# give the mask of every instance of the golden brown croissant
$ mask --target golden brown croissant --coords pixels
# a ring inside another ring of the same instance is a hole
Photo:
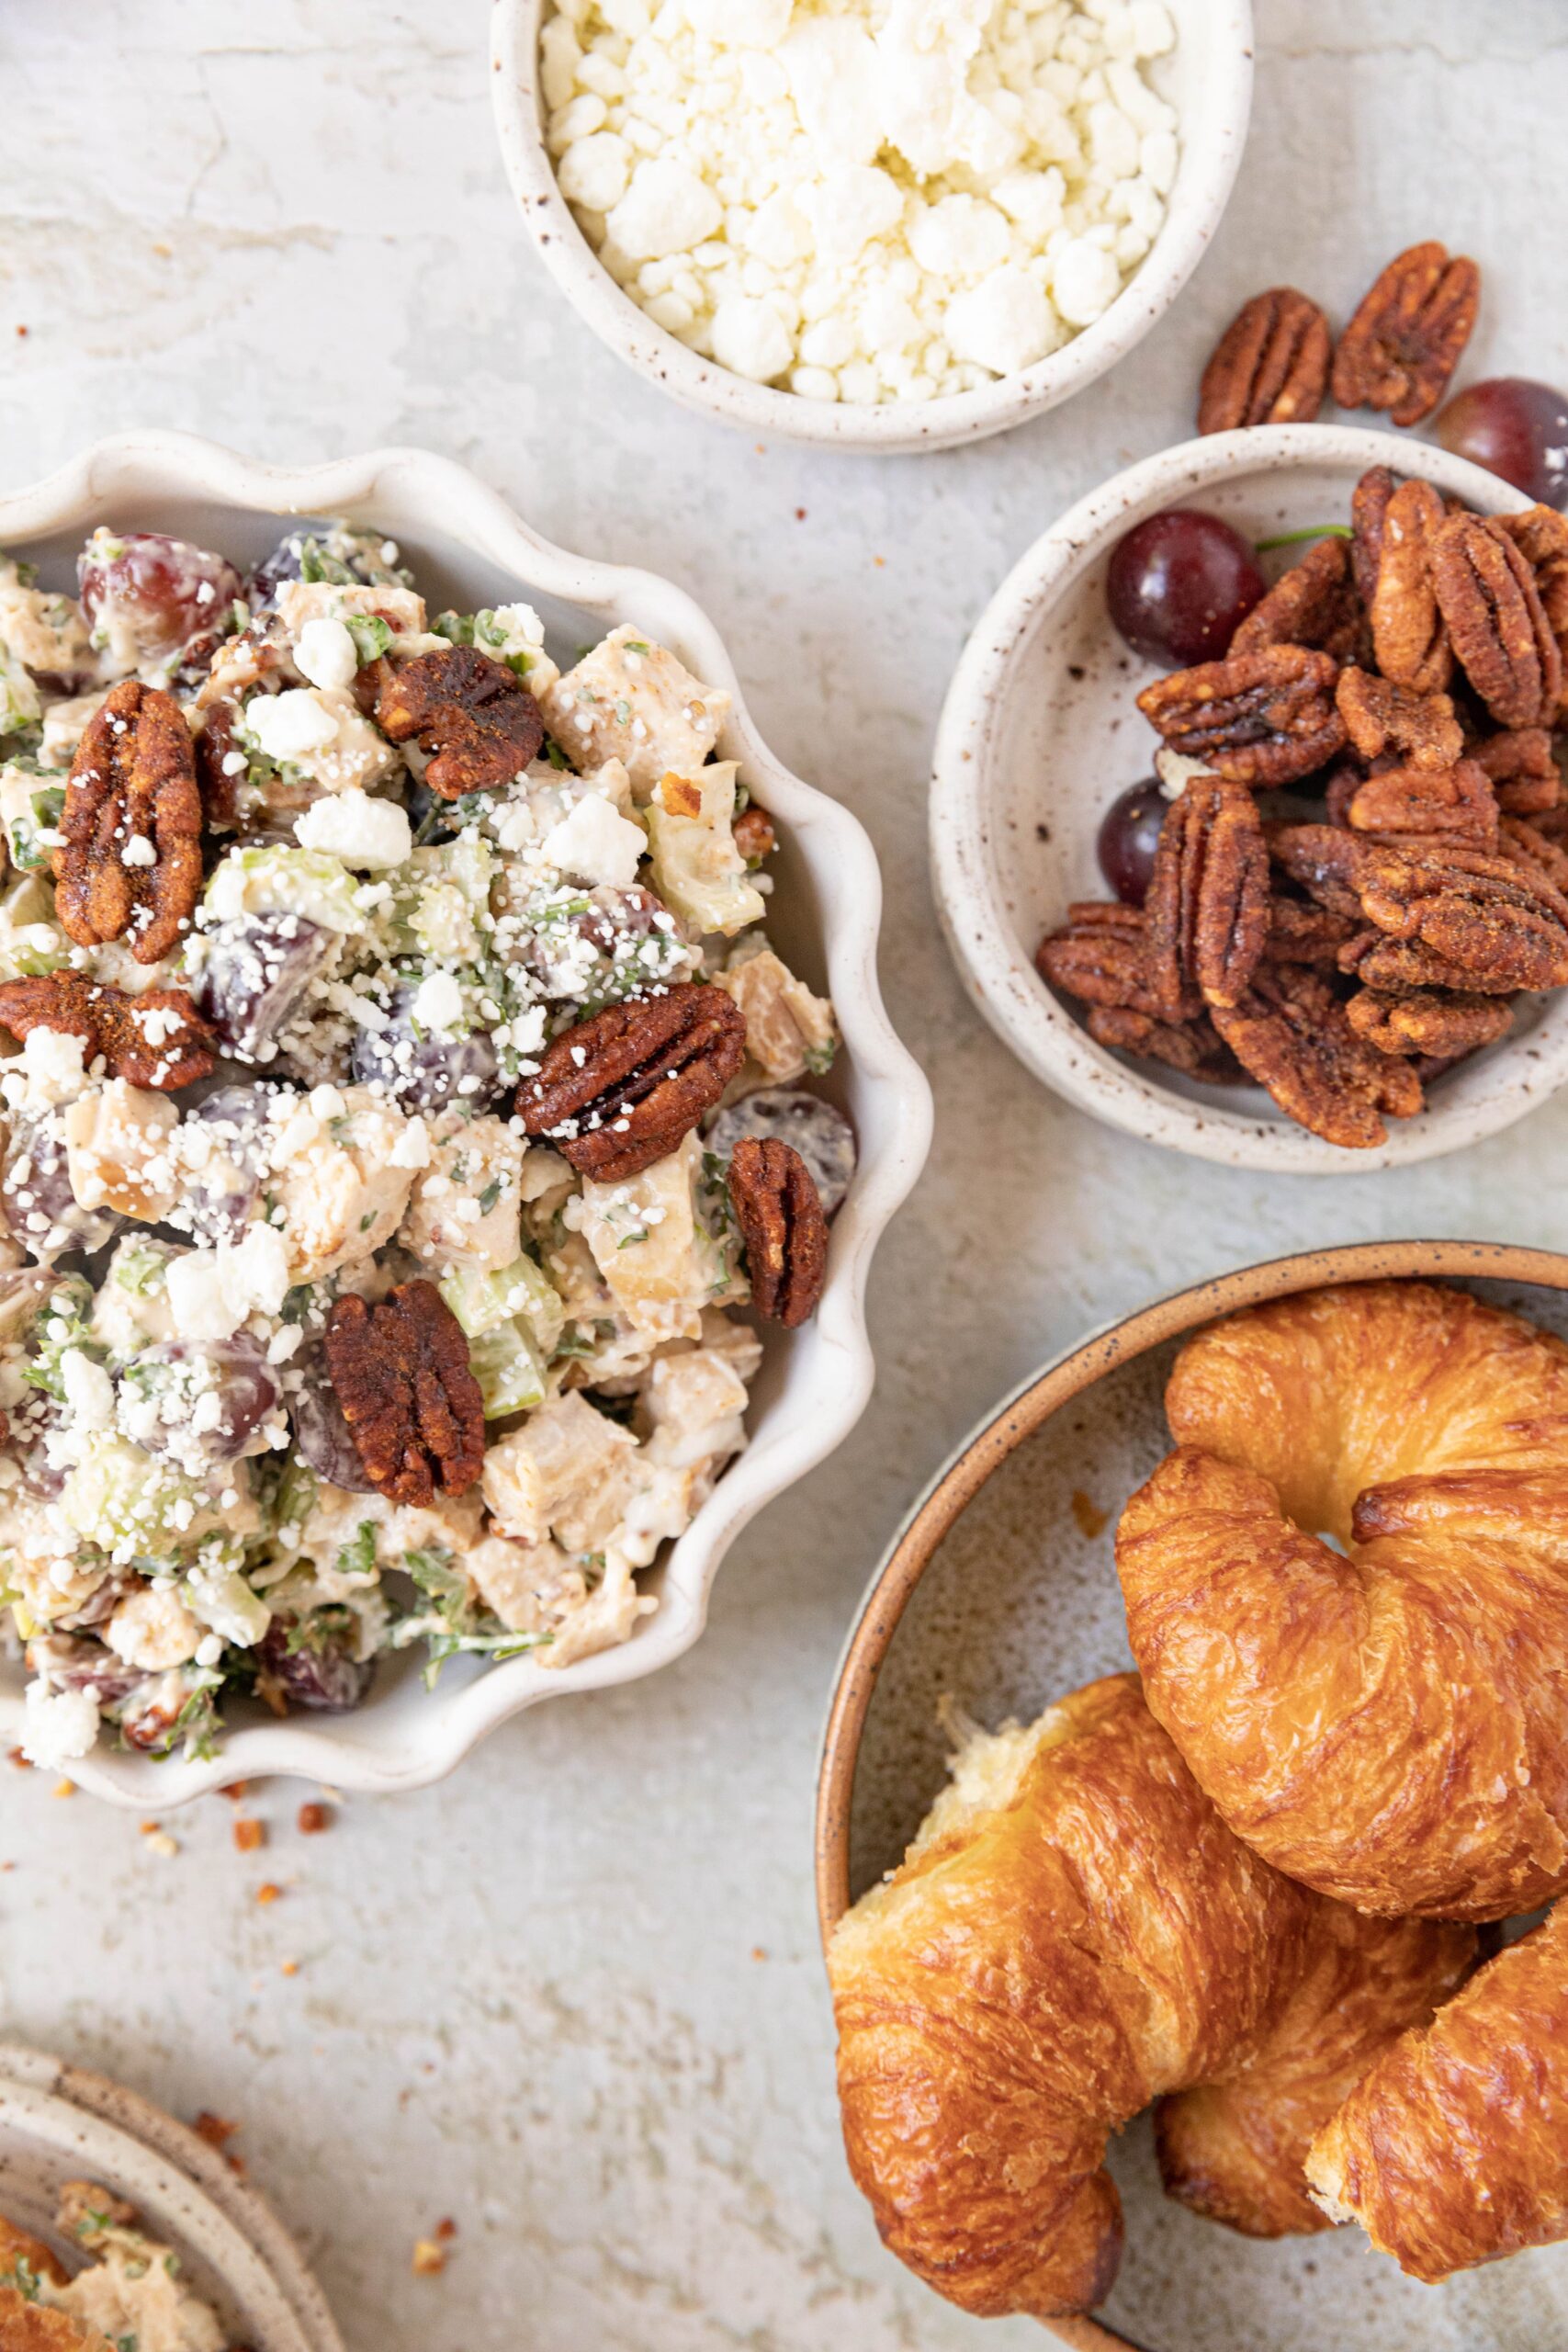
[[[863,1896],[836,1928],[828,1956],[840,2033],[839,2080],[849,2162],[888,2245],[927,2282],[971,2312],[1055,2315],[1088,2308],[1109,2292],[1121,2254],[1120,2200],[1102,2163],[1107,2136],[1156,2098],[1268,2064],[1282,2109],[1276,2126],[1252,2132],[1245,2106],[1192,2116],[1187,2144],[1205,2150],[1203,2183],[1192,2166],[1179,2191],[1263,2232],[1316,2222],[1298,2203],[1306,2143],[1347,2088],[1346,2044],[1371,2052],[1444,1996],[1470,1964],[1471,1930],[1353,1918],[1274,1872],[1228,1831],[1145,1705],[1134,1675],[1092,1683],[1023,1728],[971,1741],[897,1873]],[[1357,2018],[1323,2060],[1290,2046],[1290,2033],[1317,2033],[1336,1999]],[[1167,2109],[1168,2136],[1184,2143],[1179,2102]]]
[[[1232,1828],[1284,1872],[1367,1911],[1489,1920],[1529,1909],[1568,1886],[1568,1347],[1465,1294],[1418,1283],[1378,1283],[1303,1294],[1234,1316],[1188,1343],[1168,1384],[1167,1410],[1179,1446],[1124,1510],[1116,1543],[1131,1642],[1152,1708]]]
[[[1337,2219],[1354,2218],[1409,2273],[1427,2281],[1568,2236],[1568,1905],[1560,1905],[1548,1921],[1492,1960],[1427,2027],[1403,2034],[1376,2062],[1311,2148],[1309,2179]]]
[[[86,2330],[68,2313],[30,2300],[12,2286],[0,2284],[0,2352],[112,2352],[106,2339],[96,2330]]]

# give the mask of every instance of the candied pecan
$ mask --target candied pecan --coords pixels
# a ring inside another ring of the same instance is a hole
[[[185,989],[152,989],[133,996],[69,971],[0,983],[0,1024],[20,1039],[38,1027],[83,1038],[86,1066],[102,1057],[107,1075],[143,1088],[171,1092],[210,1074],[216,1058],[213,1034]]]
[[[1179,1020],[1189,984],[1195,983],[1209,1004],[1235,1004],[1246,990],[1264,950],[1269,930],[1269,857],[1255,799],[1245,786],[1213,776],[1194,777],[1166,815],[1155,854],[1145,908],[1149,973],[1167,1021]]]
[[[1450,516],[1430,537],[1433,582],[1457,659],[1498,724],[1514,729],[1550,724],[1557,709],[1562,687],[1562,654],[1544,612],[1531,566],[1500,521],[1462,514]]]
[[[1568,899],[1568,851],[1526,819],[1511,815],[1502,818],[1497,846],[1500,854],[1513,862],[1527,865]]]
[[[1146,917],[1142,910],[1111,902],[1076,902],[1069,906],[1067,926],[1043,941],[1034,959],[1041,977],[1067,994],[1090,1004],[1136,1012],[1151,1018],[1191,1019],[1202,1011],[1202,999],[1194,988],[1184,991],[1176,1013],[1170,1013],[1152,975],[1148,955]]]
[[[1350,545],[1352,571],[1369,614],[1373,605],[1381,565],[1382,539],[1387,511],[1396,491],[1396,478],[1388,466],[1372,467],[1359,480],[1351,494],[1350,508],[1353,534]]]
[[[1365,779],[1365,775],[1360,763],[1348,760],[1335,768],[1323,786],[1326,821],[1333,827],[1346,827],[1348,823],[1348,808]]]
[[[1415,765],[1379,771],[1363,781],[1348,807],[1348,825],[1364,833],[1454,838],[1491,844],[1497,839],[1498,804],[1491,782],[1475,760],[1461,759],[1450,768],[1438,770]]]
[[[1354,933],[1358,917],[1282,897],[1275,892],[1269,900],[1269,921],[1266,954],[1270,962],[1337,965],[1339,953]]]
[[[1128,1008],[1093,1005],[1087,1018],[1088,1034],[1100,1045],[1145,1059],[1157,1061],[1189,1077],[1210,1083],[1237,1083],[1245,1075],[1206,1016],[1171,1024]]]
[[[1172,673],[1153,683],[1136,696],[1138,707],[1171,748],[1221,775],[1258,787],[1294,781],[1325,763],[1343,748],[1346,729],[1334,703],[1335,661],[1325,652],[1293,645],[1275,645]]]
[[[1447,1063],[1506,1035],[1513,1023],[1513,1009],[1510,998],[1441,989],[1424,989],[1406,993],[1390,993],[1365,988],[1345,1007],[1352,1029],[1366,1042],[1383,1054],[1430,1057]]]
[[[1208,362],[1202,374],[1197,422],[1200,435],[1268,424],[1311,421],[1317,416],[1328,380],[1331,334],[1320,306],[1293,288],[1275,288],[1252,298],[1233,320]]]
[[[1551,507],[1541,504],[1497,519],[1530,566],[1547,623],[1559,646],[1565,692],[1568,696],[1568,517]]]
[[[735,819],[732,828],[732,838],[743,859],[750,865],[761,862],[773,854],[777,845],[777,836],[770,816],[752,803]]]
[[[1376,926],[1396,941],[1425,948],[1461,978],[1456,985],[1490,994],[1518,989],[1543,989],[1568,984],[1568,899],[1531,865],[1456,845],[1437,850],[1412,847],[1367,849],[1359,868],[1359,886],[1364,912]]]
[[[746,1057],[746,1026],[743,1013],[726,991],[705,983],[680,983],[660,995],[615,1003],[558,1035],[546,1051],[536,1075],[523,1080],[515,1107],[529,1136],[547,1136],[578,1171],[595,1182],[625,1182],[674,1151],[722,1094]]]
[[[826,1278],[828,1227],[815,1183],[800,1153],[778,1138],[743,1137],[737,1143],[728,1167],[728,1190],[745,1246],[752,1301],[760,1315],[793,1329],[808,1319],[820,1299]]]
[[[57,914],[69,937],[86,947],[130,935],[131,953],[139,963],[154,964],[175,948],[195,908],[202,878],[201,833],[203,813],[191,735],[178,704],[168,693],[130,678],[113,688],[82,735],[67,783],[61,828],[62,839],[53,853]]]
[[[1264,829],[1271,858],[1320,908],[1359,921],[1361,910],[1356,881],[1366,846],[1351,833],[1336,826],[1322,824],[1272,825]]]
[[[1510,815],[1534,817],[1557,808],[1562,798],[1562,778],[1553,753],[1551,734],[1544,727],[1503,730],[1477,743],[1470,753],[1493,783],[1500,809]]]
[[[1472,331],[1479,301],[1480,272],[1469,257],[1451,257],[1438,241],[1416,243],[1395,257],[1375,280],[1342,334],[1334,356],[1331,378],[1334,400],[1344,408],[1366,406],[1388,414],[1396,425],[1414,425],[1436,408]]]
[[[1396,1117],[1413,1116],[1421,1107],[1421,1083],[1407,1064],[1372,1050],[1356,1035],[1329,983],[1315,970],[1299,966],[1262,968],[1239,1007],[1213,1009],[1213,1024],[1245,1069],[1264,1086],[1280,1107],[1309,1131],[1339,1147],[1353,1148],[1376,1148],[1387,1139],[1382,1114]]]
[[[1447,769],[1462,756],[1463,736],[1450,696],[1441,693],[1417,693],[1356,666],[1342,671],[1336,690],[1337,706],[1357,752],[1369,761],[1391,752],[1425,769]]]
[[[1348,546],[1341,537],[1326,537],[1317,542],[1302,560],[1285,571],[1236,628],[1227,650],[1231,657],[1273,644],[1294,644],[1322,650],[1337,661],[1353,661],[1363,649],[1367,616],[1353,578]]]
[[[441,797],[452,800],[472,792],[502,786],[526,768],[544,744],[544,721],[533,697],[511,668],[470,646],[455,645],[387,668],[377,695],[375,717],[383,732],[399,744],[413,737],[430,759],[423,780]]]
[[[232,770],[226,764],[236,749],[232,734],[240,706],[227,696],[215,698],[207,707],[193,744],[196,770],[203,809],[209,827],[218,831],[232,831],[238,824],[240,808],[239,784],[246,770],[243,753]]]
[[[429,1504],[436,1489],[456,1497],[472,1486],[483,1471],[485,1411],[462,1328],[433,1283],[416,1279],[395,1285],[385,1299],[373,1306],[354,1293],[335,1300],[323,1338],[330,1381],[364,1471],[378,1492],[394,1503]]]
[[[1448,685],[1452,673],[1452,651],[1433,586],[1428,539],[1444,520],[1443,501],[1429,482],[1409,479],[1393,493],[1383,514],[1380,560],[1370,615],[1376,664],[1386,679],[1422,694],[1440,691]]]

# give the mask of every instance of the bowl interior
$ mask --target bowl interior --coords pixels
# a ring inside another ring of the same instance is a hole
[[[1512,1035],[1433,1083],[1421,1117],[1391,1125],[1389,1145],[1378,1152],[1345,1152],[1305,1135],[1258,1087],[1211,1087],[1099,1047],[1088,1035],[1081,1008],[1055,993],[1032,969],[1034,951],[1075,899],[1110,897],[1095,854],[1098,829],[1109,806],[1125,787],[1151,776],[1158,741],[1133,700],[1161,671],[1131,651],[1111,626],[1104,599],[1111,552],[1125,531],[1150,513],[1186,503],[1223,516],[1253,542],[1348,519],[1349,492],[1365,467],[1380,460],[1430,478],[1491,510],[1520,503],[1508,486],[1423,445],[1373,434],[1297,428],[1224,436],[1134,470],[1123,496],[1111,484],[1081,533],[1068,523],[1030,554],[982,624],[960,685],[958,773],[939,775],[939,797],[958,805],[966,850],[960,885],[938,864],[950,935],[993,1021],[1036,1073],[1083,1104],[1144,1135],[1238,1163],[1348,1170],[1427,1156],[1496,1126],[1549,1091],[1568,1054],[1568,1001],[1562,994],[1521,999]],[[1263,557],[1270,579],[1306,552],[1300,543]],[[1299,814],[1311,817],[1322,805],[1298,798]]]
[[[849,1885],[852,1899],[896,1865],[944,1778],[953,1742],[940,1716],[953,1709],[987,1727],[1033,1715],[1085,1680],[1131,1666],[1111,1549],[1119,1507],[1169,1448],[1162,1405],[1165,1380],[1181,1340],[1175,1337],[1118,1362],[1070,1398],[999,1462],[923,1567],[885,1654],[855,1758],[849,1812]],[[1267,2245],[1219,2230],[1164,2198],[1146,2116],[1113,2143],[1109,2161],[1126,2207],[1126,2246],[1118,2284],[1100,2318],[1145,2352],[1521,2352],[1568,2338],[1568,2246],[1537,2251],[1431,2290],[1405,2278],[1355,2229]],[[1568,1292],[1514,1280],[1480,1280],[1465,1285],[1568,1338]]]

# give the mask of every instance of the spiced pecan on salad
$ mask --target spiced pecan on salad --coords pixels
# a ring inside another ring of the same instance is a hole
[[[623,1182],[674,1151],[720,1098],[746,1058],[746,1020],[731,996],[716,987],[687,983],[653,997],[613,1006],[558,1035],[518,1091],[516,1111],[527,1134],[549,1139],[571,1166],[600,1182]]]
[[[828,1227],[813,1177],[798,1151],[775,1137],[746,1136],[737,1143],[730,1159],[727,1188],[745,1241],[755,1306],[762,1316],[793,1329],[807,1321],[818,1304],[826,1277]]]
[[[72,940],[89,947],[130,936],[132,956],[141,964],[158,963],[177,945],[197,902],[202,878],[202,809],[191,732],[172,695],[131,678],[115,686],[85,729],[70,771],[53,865],[58,918]]]

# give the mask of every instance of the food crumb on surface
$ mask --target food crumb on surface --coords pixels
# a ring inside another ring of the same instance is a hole
[[[203,2109],[195,2118],[192,2128],[200,2139],[216,2150],[222,2151],[230,2139],[236,2135],[242,2128],[240,2124],[223,2118],[212,2111]]]
[[[283,1892],[283,1888],[274,1882],[265,1882],[256,1889],[255,1901],[262,1905],[269,1905],[279,1899]]]
[[[253,1816],[244,1815],[238,1818],[232,1824],[233,1843],[239,1851],[245,1852],[257,1850],[267,1842],[266,1824]]]
[[[1098,1507],[1083,1489],[1074,1489],[1070,1498],[1070,1507],[1075,1520],[1080,1531],[1086,1538],[1092,1540],[1101,1533],[1109,1520],[1109,1512]]]
[[[220,1787],[216,1793],[232,1803],[239,1803],[247,1795],[249,1784],[246,1781],[241,1780]]]
[[[280,1962],[280,1973],[287,1977],[294,1977],[299,1973],[300,1964],[298,1960],[290,1958]]]
[[[145,1846],[154,1854],[165,1859],[175,1858],[181,1850],[178,1841],[155,1820],[141,1824],[141,1833]]]
[[[423,2238],[416,2241],[412,2250],[412,2268],[414,2276],[430,2277],[440,2275],[446,2267],[447,2256],[443,2246],[431,2238]]]
[[[333,1826],[333,1815],[330,1807],[321,1803],[310,1802],[300,1805],[297,1818],[298,1830],[303,1835],[321,1834]]]
[[[76,1784],[67,1778],[62,1778],[53,1786],[52,1794],[57,1798],[69,1798],[76,1792]]]

